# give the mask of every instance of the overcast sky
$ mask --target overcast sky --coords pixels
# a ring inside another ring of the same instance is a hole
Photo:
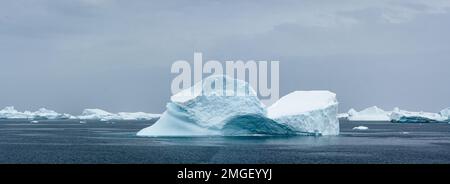
[[[337,93],[341,112],[353,107],[359,109],[374,105],[389,110],[396,106],[408,110],[438,111],[450,105],[450,0],[389,0],[306,1],[186,0],[169,1],[127,0],[0,0],[0,108],[12,105],[21,110],[34,110],[40,107],[46,107],[62,112],[78,114],[85,108],[101,108],[112,112],[131,111],[162,112],[169,100],[171,80],[176,76],[169,72],[173,62],[180,59],[192,61],[194,51],[203,52],[205,60],[279,60],[281,73],[281,96],[295,90],[327,89]]]

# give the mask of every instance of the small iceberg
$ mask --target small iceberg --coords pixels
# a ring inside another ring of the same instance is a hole
[[[420,112],[413,112],[402,110],[398,109],[400,108],[395,108],[393,112],[390,115],[391,121],[395,123],[431,123],[446,122],[448,118],[443,116],[442,115],[438,113]]]
[[[138,132],[137,135],[150,137],[161,136],[170,136],[174,137],[187,136],[242,136],[265,135],[337,135],[339,132],[339,126],[337,118],[337,102],[333,93],[327,92],[295,92],[288,95],[267,109],[263,103],[259,100],[256,93],[247,82],[230,78],[231,77],[219,75],[209,77],[189,88],[171,97],[171,101],[166,105],[166,110],[158,121],[153,125]],[[310,97],[324,97],[316,102]],[[327,97],[321,95],[323,95],[330,95]]]
[[[346,118],[350,121],[389,121],[391,120],[389,116],[390,114],[391,113],[383,110],[383,109],[376,107],[378,106],[374,106],[365,109],[359,112],[353,109],[350,109],[348,113],[348,118]]]
[[[349,115],[348,113],[339,113],[337,116],[337,118],[342,119],[348,119]]]
[[[357,126],[359,127],[354,127],[353,130],[359,130],[364,131],[365,130],[369,130],[369,128],[365,126]]]

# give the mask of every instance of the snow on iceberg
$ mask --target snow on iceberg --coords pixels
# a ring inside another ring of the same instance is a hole
[[[447,119],[447,117],[443,117],[442,115],[437,113],[421,112],[411,112],[407,111],[398,109],[400,108],[395,108],[393,112],[390,115],[391,121],[397,123],[426,123],[445,122]]]
[[[104,110],[98,109],[85,109],[80,116],[75,117],[81,120],[99,120],[103,121],[118,120],[150,120],[161,117],[157,114],[152,114],[141,112],[120,112],[116,114],[108,112]]]
[[[333,106],[323,101],[325,99],[318,99],[319,102],[311,103],[315,99],[310,99],[306,97],[295,99],[304,101],[297,101],[295,105],[288,104],[283,101],[279,102],[277,106],[272,106],[272,115],[278,119],[272,119],[267,115],[267,111],[265,107],[257,97],[256,93],[247,82],[230,78],[226,76],[211,76],[189,88],[171,97],[171,101],[167,105],[167,109],[158,121],[153,125],[142,130],[137,133],[138,136],[147,136],[151,137],[160,136],[221,136],[276,135],[293,135],[314,133],[318,133],[324,135],[337,135],[339,131],[337,120],[337,104],[334,93],[328,102],[333,100]],[[300,111],[291,111],[291,107],[300,109]],[[294,93],[295,98],[296,97],[303,92]],[[288,111],[280,112],[285,109]],[[324,127],[329,125],[333,127]],[[291,98],[288,94],[287,98]]]
[[[339,121],[337,117],[338,105],[335,94],[328,91],[296,91],[283,97],[268,108],[268,117],[281,124],[286,125],[298,132],[319,133],[323,135],[339,135]]]
[[[353,121],[389,121],[391,120],[389,116],[390,112],[384,111],[383,109],[376,107],[378,106],[374,106],[365,109],[359,112],[353,109],[350,109],[348,113],[348,120]]]

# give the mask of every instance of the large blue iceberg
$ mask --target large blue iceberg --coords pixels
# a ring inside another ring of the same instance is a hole
[[[294,92],[284,97],[272,106],[268,108],[258,99],[257,94],[254,90],[247,82],[220,75],[207,78],[191,87],[171,97],[171,101],[167,105],[167,109],[155,124],[142,130],[137,133],[138,136],[154,137],[161,136],[179,137],[188,136],[243,136],[266,135],[339,135],[339,123],[337,117],[337,102],[335,94],[327,91]]]

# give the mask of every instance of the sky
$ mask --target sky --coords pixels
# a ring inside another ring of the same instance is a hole
[[[296,90],[329,90],[337,93],[341,113],[351,108],[360,109],[375,105],[388,110],[398,107],[406,110],[435,112],[450,106],[450,1],[446,0],[318,0],[285,1],[251,0],[177,0],[172,1],[126,0],[16,0],[12,1],[0,0],[0,107],[13,106],[20,110],[35,110],[40,107],[46,107],[57,111],[78,114],[85,108],[99,108],[114,112],[127,111],[162,112],[171,95],[170,90],[171,83],[176,75],[170,72],[171,64],[177,60],[193,61],[194,52],[202,52],[205,60],[280,60],[280,94],[284,95]]]

